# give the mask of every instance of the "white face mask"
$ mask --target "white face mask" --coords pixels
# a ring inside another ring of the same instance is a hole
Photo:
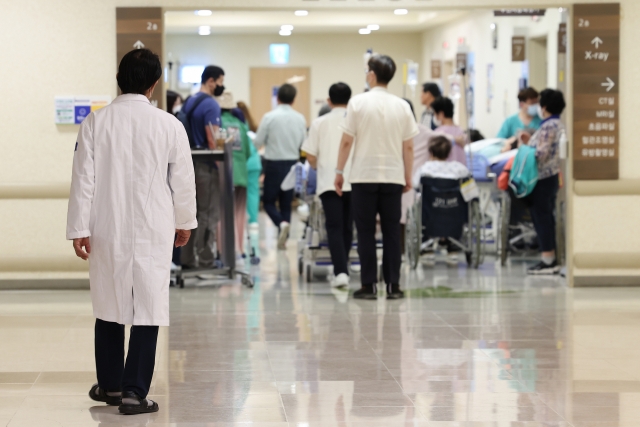
[[[542,107],[538,104],[537,107],[537,112],[538,116],[542,119],[544,119],[544,115]]]
[[[182,107],[183,104],[177,104],[179,105],[174,105],[173,109],[172,107],[172,112],[174,115],[181,111]]]
[[[534,116],[538,115],[539,109],[539,104],[535,104],[533,105],[529,105],[527,109],[527,115],[531,117],[536,117]]]

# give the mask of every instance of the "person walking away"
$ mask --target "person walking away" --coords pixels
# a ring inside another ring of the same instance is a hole
[[[548,275],[559,274],[561,267],[556,260],[556,221],[554,213],[556,204],[556,199],[559,188],[560,160],[559,147],[561,137],[565,129],[560,117],[566,107],[564,96],[560,90],[547,89],[541,92],[539,114],[542,120],[539,130],[530,138],[527,133],[521,136],[528,145],[536,149],[536,155],[538,171],[538,182],[530,195],[523,199],[529,207],[533,221],[542,255],[541,261],[529,269],[528,273],[534,275]]]
[[[506,139],[504,151],[508,151],[517,148],[517,138],[521,132],[525,132],[531,135],[539,128],[542,120],[538,115],[539,98],[539,94],[533,87],[529,87],[520,91],[518,95],[519,107],[518,113],[506,119],[498,133],[497,138]]]
[[[213,268],[215,260],[214,248],[220,216],[220,201],[221,193],[219,169],[214,161],[194,158],[199,226],[191,240],[182,250],[181,261],[183,269],[204,268]],[[223,69],[217,66],[210,65],[204,68],[201,79],[201,89],[199,93],[189,98],[184,105],[182,112],[190,115],[189,123],[192,134],[192,150],[216,149],[215,139],[221,124],[221,113],[219,103],[212,97],[222,95],[224,88],[223,84],[225,75]]]
[[[353,221],[351,211],[351,186],[349,182],[349,176],[353,149],[344,168],[344,174],[345,183],[342,189],[342,196],[336,192],[334,184],[340,146],[348,103],[352,92],[348,85],[340,82],[332,85],[329,90],[329,100],[330,112],[314,120],[311,125],[308,137],[302,147],[311,166],[318,171],[317,182],[317,193],[321,199],[325,214],[329,248],[335,277],[332,284],[336,287],[347,287],[349,283],[349,255],[351,251],[353,238]]]
[[[233,144],[233,173],[234,195],[234,208],[235,236],[236,254],[244,256],[244,246],[245,231],[247,219],[247,192],[248,178],[247,163],[251,153],[247,125],[234,115],[232,111],[237,107],[235,103],[231,92],[225,92],[222,96],[217,98],[219,104],[222,112],[221,119],[221,127],[226,130],[231,141],[227,143]]]
[[[97,383],[90,389],[89,396],[96,401],[118,406],[122,414],[138,414],[158,411],[158,404],[147,398],[153,375],[159,326],[169,326],[169,289],[172,248],[176,232],[175,246],[182,246],[189,240],[190,230],[197,227],[195,181],[188,137],[182,124],[170,114],[152,106],[149,101],[162,74],[162,66],[158,56],[147,49],[138,49],[125,54],[119,65],[117,81],[122,93],[109,106],[91,113],[80,126],[74,157],[67,221],[66,236],[72,243],[77,256],[89,261],[91,298],[95,318],[95,352]],[[129,345],[125,363],[125,325],[131,325]]]
[[[376,219],[379,213],[383,240],[383,274],[387,289],[387,299],[401,299],[404,295],[400,287],[401,247],[400,226],[402,193],[411,190],[411,175],[413,163],[413,140],[419,133],[415,119],[408,104],[400,98],[388,92],[387,87],[396,73],[396,63],[387,55],[373,55],[368,63],[367,82],[372,89],[351,99],[348,105],[335,178],[335,187],[338,195],[342,195],[345,182],[344,172],[353,145],[353,157],[350,178],[352,189],[352,203],[358,238],[358,249],[361,265],[361,289],[354,293],[354,298],[377,299],[377,272]]]
[[[292,108],[297,94],[296,88],[290,84],[283,84],[278,91],[278,105],[276,109],[266,114],[259,126],[255,142],[257,149],[265,145],[265,174],[263,199],[265,210],[274,224],[279,230],[278,249],[285,249],[289,233],[291,217],[291,206],[293,199],[293,190],[283,191],[281,185],[288,173],[300,158],[300,148],[306,136],[306,122],[304,116]]]
[[[432,108],[434,112],[435,116],[434,120],[437,126],[436,132],[447,134],[453,138],[453,146],[448,160],[459,162],[466,166],[467,160],[464,148],[468,142],[468,134],[459,126],[455,125],[453,118],[454,116],[454,105],[450,98],[443,97],[436,100],[432,103]]]
[[[425,107],[424,111],[421,118],[421,124],[427,127],[431,130],[435,130],[437,127],[434,120],[434,112],[431,105],[434,101],[442,96],[439,86],[436,83],[428,82],[423,84],[423,90],[421,96],[421,102]]]

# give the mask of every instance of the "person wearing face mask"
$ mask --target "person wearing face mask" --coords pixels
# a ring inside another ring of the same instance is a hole
[[[181,256],[182,269],[205,268],[213,268],[215,259],[213,249],[220,217],[220,180],[219,171],[216,163],[208,160],[194,160],[196,182],[198,227],[189,243],[183,248]],[[224,91],[224,70],[217,66],[210,65],[205,68],[202,74],[200,92],[187,99],[181,111],[190,117],[189,122],[193,139],[191,149],[216,149],[215,136],[221,126],[221,109],[214,97],[222,95]]]
[[[541,275],[559,274],[561,268],[556,259],[556,227],[554,214],[557,193],[559,188],[560,160],[560,140],[565,128],[560,117],[566,107],[566,103],[562,91],[547,89],[540,94],[540,103],[538,108],[538,116],[542,119],[540,127],[531,138],[526,133],[521,136],[522,142],[536,149],[536,155],[538,171],[538,181],[532,193],[523,200],[529,207],[533,221],[542,255],[542,260],[528,270],[528,274]]]
[[[178,93],[167,89],[166,99],[167,111],[175,116],[179,113],[184,103],[182,96]]]
[[[92,400],[120,407],[118,412],[129,415],[157,412],[160,406],[148,397],[154,372],[159,326],[169,326],[169,291],[171,246],[183,246],[189,239],[191,230],[197,227],[195,182],[193,164],[189,156],[189,140],[184,127],[176,118],[151,104],[150,100],[163,72],[159,56],[146,49],[136,49],[126,54],[120,62],[116,79],[122,93],[109,105],[88,115],[80,127],[73,157],[72,179],[69,197],[66,236],[73,244],[76,255],[89,263],[90,287],[95,325],[95,361],[97,381],[90,389],[89,396]],[[125,325],[131,325],[128,349],[125,363]]]
[[[508,140],[505,145],[506,149],[511,149],[516,148],[517,139],[522,132],[532,135],[540,126],[541,120],[538,115],[538,110],[539,94],[533,87],[529,87],[520,91],[518,95],[519,105],[519,109],[518,113],[511,116],[506,119],[496,137]]]
[[[345,120],[341,127],[343,132],[339,152],[334,184],[337,195],[342,197],[345,184],[345,169],[350,155],[352,159],[349,181],[351,188],[351,203],[358,236],[358,252],[361,264],[361,289],[352,294],[356,299],[377,299],[378,270],[376,237],[377,219],[379,214],[383,242],[382,271],[387,293],[387,299],[399,299],[405,296],[400,287],[401,253],[401,241],[400,228],[402,194],[412,189],[412,178],[414,138],[419,135],[419,130],[414,116],[408,103],[388,91],[388,85],[395,75],[397,67],[392,58],[385,55],[373,55],[368,62],[367,83],[372,89],[368,92],[353,97],[348,104]]]
[[[442,97],[435,100],[431,105],[434,112],[434,122],[437,127],[434,132],[448,135],[453,139],[453,143],[451,151],[447,160],[450,161],[456,161],[466,166],[467,160],[464,148],[468,142],[468,134],[459,126],[455,125],[453,118],[454,116],[454,105],[451,99],[446,97]]]

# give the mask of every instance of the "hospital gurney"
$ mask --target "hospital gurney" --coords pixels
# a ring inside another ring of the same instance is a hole
[[[218,248],[221,259],[221,266],[217,268],[197,268],[184,271],[180,270],[174,272],[176,283],[180,288],[184,288],[186,278],[196,278],[202,275],[210,275],[225,276],[231,279],[240,276],[243,285],[250,287],[254,285],[250,273],[236,269],[235,238],[234,214],[233,158],[233,144],[225,144],[224,150],[192,150],[192,157],[216,161],[221,168],[221,192],[220,196],[221,216],[221,236],[222,248]]]

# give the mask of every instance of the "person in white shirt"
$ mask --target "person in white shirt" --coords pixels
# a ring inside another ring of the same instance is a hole
[[[383,240],[383,274],[386,285],[388,299],[397,299],[405,296],[400,288],[401,247],[400,225],[402,193],[411,190],[413,158],[413,138],[419,134],[418,128],[409,104],[402,99],[388,92],[387,86],[396,73],[396,65],[391,57],[383,55],[374,55],[368,62],[367,82],[372,89],[351,99],[348,105],[336,172],[335,183],[336,192],[342,196],[345,182],[344,171],[353,146],[353,156],[350,177],[353,211],[358,234],[358,249],[361,265],[361,278],[362,288],[353,294],[356,299],[377,299],[377,273],[376,220],[379,213]]]
[[[349,275],[348,264],[353,238],[353,221],[351,211],[351,188],[349,181],[351,155],[344,169],[345,183],[341,197],[335,190],[334,181],[338,160],[338,156],[347,107],[352,91],[346,83],[336,83],[330,87],[328,104],[332,108],[328,113],[314,120],[311,125],[308,137],[302,147],[311,166],[318,171],[317,186],[317,193],[321,199],[325,214],[329,248],[333,265],[335,278],[333,283],[335,287],[346,287],[349,283]]]
[[[418,168],[413,177],[413,186],[419,189],[422,177],[427,177],[436,178],[457,180],[469,177],[470,173],[469,169],[464,165],[456,161],[447,161],[452,149],[452,144],[449,138],[445,136],[437,136],[431,140],[429,147],[429,152],[432,159],[426,162]]]

